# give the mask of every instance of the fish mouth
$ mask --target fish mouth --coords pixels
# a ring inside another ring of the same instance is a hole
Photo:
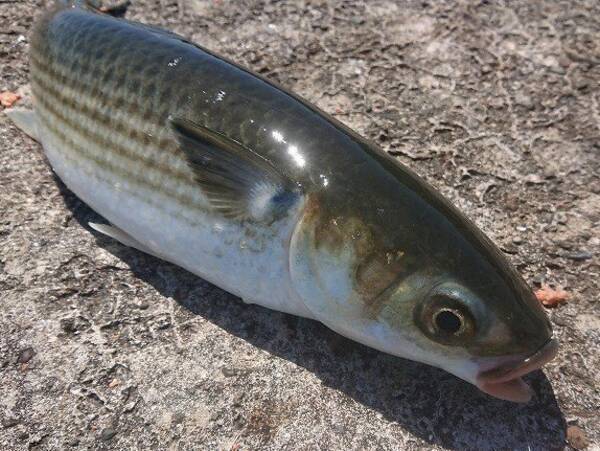
[[[516,402],[527,402],[531,399],[533,392],[531,388],[523,381],[522,376],[540,368],[545,364],[552,360],[556,355],[558,350],[558,341],[554,338],[550,338],[548,341],[532,354],[520,362],[502,365],[491,370],[486,371],[478,375],[476,380],[476,384],[480,390],[493,396],[501,399]]]

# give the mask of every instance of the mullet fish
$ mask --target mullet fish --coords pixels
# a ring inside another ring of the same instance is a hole
[[[175,34],[160,29],[107,16],[88,7],[71,4],[56,5],[37,22],[31,41],[30,63],[34,111],[14,109],[9,114],[17,124],[41,143],[55,172],[73,192],[112,224],[91,226],[123,243],[181,266],[250,303],[320,321],[338,333],[381,351],[440,367],[501,399],[524,402],[533,394],[520,377],[552,359],[558,349],[548,320],[529,287],[486,236],[426,182],[374,145],[306,101],[259,76]]]

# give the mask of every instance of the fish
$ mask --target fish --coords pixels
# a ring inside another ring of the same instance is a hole
[[[237,64],[170,31],[105,15],[83,2],[61,2],[50,8],[34,25],[30,43],[30,69],[33,109],[15,108],[7,112],[14,122],[40,143],[53,170],[72,192],[107,220],[108,224],[90,224],[96,231],[129,246],[178,265],[249,303],[318,321],[339,334],[383,352],[441,368],[497,398],[517,402],[529,402],[534,392],[521,378],[553,359],[559,347],[549,320],[526,282],[487,236],[438,191],[395,158],[299,96]]]

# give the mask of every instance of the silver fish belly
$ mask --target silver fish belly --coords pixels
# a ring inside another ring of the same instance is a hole
[[[157,36],[156,41],[164,43],[163,48],[151,47],[153,33],[148,30],[149,42],[139,42],[140,52],[150,51],[150,55],[136,62],[122,46],[129,43],[127,31],[140,32],[131,26],[80,10],[62,10],[48,17],[38,25],[31,51],[32,88],[37,115],[38,135],[53,169],[71,190],[109,221],[121,234],[132,238],[120,240],[183,267],[251,303],[259,303],[273,309],[310,317],[309,312],[291,296],[286,282],[287,248],[296,218],[293,212],[274,226],[229,220],[215,211],[195,178],[177,139],[167,124],[171,116],[189,116],[188,94],[183,93],[161,71],[167,74],[176,70],[180,46],[193,55],[194,49],[174,38]],[[211,92],[207,103],[217,102],[220,90],[206,85],[204,91]],[[156,53],[165,62],[161,67],[153,60]],[[98,44],[114,33],[113,40],[104,45]],[[103,28],[93,24],[103,19],[107,21]],[[50,37],[56,33],[62,36],[54,41]],[[142,78],[139,65],[147,71]]]

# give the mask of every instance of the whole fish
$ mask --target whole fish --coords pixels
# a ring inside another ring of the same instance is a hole
[[[530,289],[497,248],[478,228],[422,179],[374,145],[306,101],[263,78],[175,34],[149,26],[117,19],[71,3],[56,6],[37,22],[31,39],[30,64],[34,111],[14,110],[8,114],[26,131],[40,141],[55,172],[72,191],[112,224],[91,226],[127,245],[174,263],[251,303],[320,321],[338,333],[381,351],[440,367],[499,398],[524,402],[533,394],[520,377],[553,358],[558,347],[548,319]]]

